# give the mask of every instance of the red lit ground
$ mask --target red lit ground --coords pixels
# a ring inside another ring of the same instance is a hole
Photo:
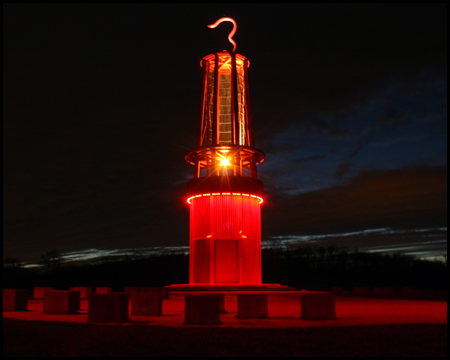
[[[222,327],[245,328],[269,328],[351,326],[401,324],[447,324],[447,301],[435,301],[388,299],[382,299],[362,297],[336,296],[336,314],[337,320],[323,321],[307,321],[300,319],[300,297],[302,292],[276,292],[268,294],[268,319],[236,319],[237,309],[237,295],[225,295],[225,306],[226,314],[221,314]],[[122,325],[129,326],[135,324],[154,326],[184,327],[184,295],[171,294],[169,299],[163,300],[163,316],[130,316],[131,322]],[[88,300],[82,300],[80,314],[70,315],[54,315],[42,313],[43,300],[29,300],[27,312],[3,312],[3,317],[18,320],[49,321],[55,321],[79,323],[87,323],[88,315]]]
[[[42,300],[30,300],[28,312],[3,312],[3,357],[108,357],[112,356],[135,357],[213,357],[239,356],[244,357],[278,357],[282,356],[301,357],[447,357],[447,302],[399,299],[380,299],[364,297],[336,296],[336,314],[339,320],[329,321],[305,321],[300,318],[300,293],[282,293],[268,295],[269,319],[239,320],[235,318],[237,309],[236,295],[226,296],[225,307],[228,313],[221,315],[222,326],[183,326],[184,301],[181,295],[173,295],[163,302],[163,317],[131,317],[131,322],[124,324],[87,324],[87,301],[82,301],[82,309],[78,315],[52,315],[42,314]],[[410,293],[407,298],[419,298]]]

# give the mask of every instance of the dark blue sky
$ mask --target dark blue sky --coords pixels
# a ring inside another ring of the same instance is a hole
[[[206,27],[222,16],[231,16],[237,21],[237,51],[250,59],[249,77],[256,145],[266,153],[266,161],[259,166],[259,178],[265,182],[266,201],[263,207],[262,240],[294,244],[358,247],[373,251],[394,250],[425,257],[447,254],[447,5],[144,5],[4,5],[3,127],[4,153],[4,255],[34,262],[42,252],[57,248],[60,252],[188,245],[188,209],[184,201],[185,184],[193,172],[183,156],[195,143],[201,76],[200,59],[210,53],[231,47],[226,38],[232,24],[222,24],[214,30]]]

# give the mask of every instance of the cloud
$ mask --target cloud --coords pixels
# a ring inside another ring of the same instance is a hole
[[[336,170],[335,171],[336,175],[336,179],[339,181],[346,175],[353,166],[353,163],[349,162],[345,162],[336,166]]]
[[[447,226],[447,167],[415,167],[384,171],[362,172],[345,185],[337,186],[327,189],[300,194],[293,196],[283,196],[271,194],[270,201],[265,204],[264,211],[263,229],[265,238],[278,235],[301,234],[318,234],[343,232],[377,228],[394,227],[398,228],[437,227]]]
[[[312,161],[325,159],[328,156],[326,155],[314,155],[316,156],[311,156],[303,158],[292,160],[296,163],[299,164],[308,162]]]

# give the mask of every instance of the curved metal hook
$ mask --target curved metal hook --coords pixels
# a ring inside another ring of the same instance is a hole
[[[209,28],[214,28],[218,26],[221,22],[228,21],[233,23],[233,28],[231,32],[230,32],[228,36],[228,40],[234,45],[233,52],[235,52],[237,47],[236,43],[232,38],[236,32],[237,28],[237,25],[234,19],[227,17],[223,17],[218,20],[213,24],[212,25],[208,25]]]

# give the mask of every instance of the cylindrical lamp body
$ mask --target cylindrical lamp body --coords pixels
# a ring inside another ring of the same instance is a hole
[[[261,221],[260,208],[261,199],[255,195],[232,193],[228,194],[214,193],[191,198],[190,211],[190,284],[261,284]]]

